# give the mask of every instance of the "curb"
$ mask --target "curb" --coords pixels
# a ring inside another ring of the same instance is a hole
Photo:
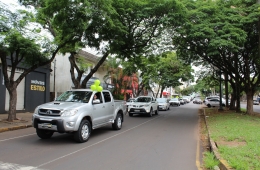
[[[203,109],[204,111],[203,110],[203,115],[205,120],[206,128],[208,133],[209,141],[211,149],[211,150],[218,161],[220,162],[219,165],[218,164],[220,170],[234,170],[228,163],[226,160],[222,159],[218,151],[218,149],[215,142],[210,138],[210,132],[208,128],[208,125],[206,120],[205,109]]]
[[[30,124],[26,125],[23,125],[17,126],[6,128],[0,128],[0,133],[8,131],[16,130],[21,129],[32,127],[32,125],[28,125]]]

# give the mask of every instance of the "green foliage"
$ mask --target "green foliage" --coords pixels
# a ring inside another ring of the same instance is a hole
[[[83,72],[87,71],[90,66],[92,66],[92,64],[87,62],[87,61],[83,56],[79,56],[78,58],[77,56],[77,64],[79,65],[79,69]]]
[[[219,165],[219,161],[217,160],[212,152],[205,152],[203,158],[204,166],[208,169],[213,170],[215,166],[218,166]]]

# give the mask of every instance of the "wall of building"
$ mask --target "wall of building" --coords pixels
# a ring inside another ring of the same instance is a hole
[[[23,111],[28,112],[33,112],[35,108],[39,105],[44,103],[49,102],[50,96],[50,85],[49,87],[50,81],[50,70],[48,66],[44,67],[41,67],[30,73],[20,82],[17,88],[17,99],[16,110],[19,112]],[[1,96],[0,101],[0,114],[5,113],[9,111],[9,105],[10,99],[9,94],[4,84],[4,80],[3,76],[2,69],[0,69],[0,79],[1,77],[0,92]],[[16,70],[15,77],[15,81],[23,71],[23,68],[17,68]]]
[[[73,88],[74,86],[71,79],[70,70],[70,63],[68,58],[70,55],[71,54],[66,54],[64,55],[60,54],[56,56],[56,61],[52,62],[51,67],[52,71],[50,75],[50,92],[56,92],[56,96],[64,92]],[[94,73],[93,77],[90,81],[91,85],[94,80],[95,79],[99,79],[102,85],[104,83],[103,77],[107,74],[107,70],[103,67],[101,66],[96,73]],[[97,57],[91,60],[91,61],[86,58],[88,62],[92,64],[92,69],[98,61],[100,59],[96,56],[94,57]],[[83,78],[89,73],[91,68],[89,68],[83,76]],[[77,73],[76,69],[75,71],[75,75]],[[96,62],[96,63],[93,61],[94,59]],[[55,84],[55,88],[54,89],[54,84]],[[55,74],[55,79],[54,77]],[[55,69],[54,67],[55,65]]]

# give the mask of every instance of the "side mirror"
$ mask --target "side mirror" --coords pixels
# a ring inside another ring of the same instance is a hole
[[[93,99],[93,104],[97,104],[101,103],[99,99],[95,99],[94,101]]]

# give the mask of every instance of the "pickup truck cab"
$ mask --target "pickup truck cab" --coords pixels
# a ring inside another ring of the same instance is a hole
[[[126,105],[125,101],[120,100],[120,101],[114,99],[112,95],[109,90],[104,90],[100,92],[93,91],[89,89],[74,89],[65,92],[58,97],[55,101],[40,105],[35,110],[32,119],[32,124],[34,128],[36,128],[37,135],[42,139],[51,138],[54,132],[65,133],[74,133],[74,139],[78,142],[86,142],[89,138],[92,130],[111,124],[113,129],[120,130],[122,126],[122,122],[124,121],[124,117],[123,117],[126,112]]]
[[[146,114],[150,116],[151,118],[154,114],[158,115],[159,109],[158,103],[154,97],[148,96],[138,96],[133,102],[129,104],[128,108],[128,112],[129,116],[133,116],[133,114]]]

